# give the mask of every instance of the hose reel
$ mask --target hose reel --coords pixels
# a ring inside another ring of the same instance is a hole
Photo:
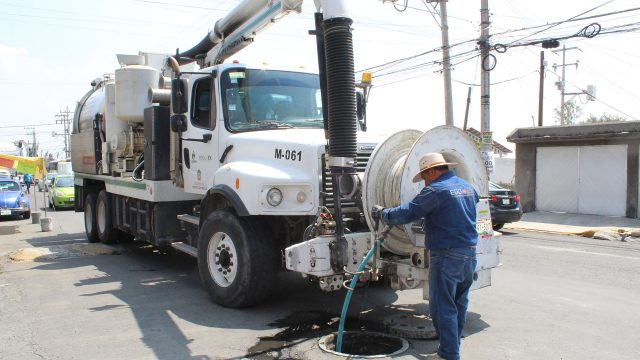
[[[423,182],[413,183],[412,178],[419,170],[418,161],[425,153],[434,152],[442,153],[446,161],[458,164],[450,167],[456,174],[470,183],[481,197],[488,195],[488,178],[484,163],[476,145],[466,132],[451,126],[440,126],[423,133],[417,130],[404,130],[391,135],[378,145],[371,155],[364,174],[362,199],[366,222],[372,229],[374,224],[370,209],[375,205],[386,207],[393,207],[411,200],[425,187]],[[394,226],[382,245],[384,249],[394,254],[406,256],[412,253],[414,246],[424,247],[424,235],[412,229],[412,223],[401,226]]]

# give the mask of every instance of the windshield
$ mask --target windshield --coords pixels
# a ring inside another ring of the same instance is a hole
[[[74,185],[73,177],[58,177],[55,182],[55,186],[58,187],[73,187]]]
[[[221,79],[221,87],[225,124],[230,131],[236,132],[283,128],[323,128],[321,98],[319,76],[314,74],[281,71],[242,69],[231,69],[224,72]]]
[[[20,187],[17,182],[11,181],[0,181],[0,191],[20,191]]]

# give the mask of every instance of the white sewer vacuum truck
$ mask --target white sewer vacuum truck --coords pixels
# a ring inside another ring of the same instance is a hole
[[[195,47],[172,56],[155,54],[117,55],[121,66],[111,75],[92,81],[92,89],[79,101],[73,120],[71,140],[73,170],[75,174],[75,211],[83,212],[88,241],[107,243],[135,239],[163,247],[172,247],[196,257],[202,281],[215,302],[228,307],[242,307],[260,304],[276,286],[278,272],[284,270],[299,272],[326,291],[340,290],[373,245],[377,233],[371,211],[374,204],[389,207],[411,199],[423,186],[410,182],[422,153],[440,151],[448,161],[457,162],[456,173],[471,182],[481,196],[487,196],[487,175],[477,148],[464,132],[452,127],[438,127],[426,133],[415,130],[403,130],[384,139],[366,139],[365,96],[369,88],[355,83],[350,17],[344,7],[346,0],[316,1],[315,36],[318,52],[319,74],[252,67],[224,61],[248,44],[259,31],[290,12],[301,12],[301,0],[244,0],[216,23],[214,29]],[[393,228],[360,278],[366,281],[388,281],[394,289],[424,288],[427,297],[428,259],[420,223]],[[478,207],[479,246],[475,288],[491,285],[490,270],[498,265],[498,237],[492,233],[488,202],[482,199]]]

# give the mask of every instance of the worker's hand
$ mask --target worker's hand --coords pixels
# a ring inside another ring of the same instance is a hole
[[[381,220],[379,221],[383,221],[383,211],[385,208],[379,205],[374,205],[371,210],[371,215],[374,221]]]

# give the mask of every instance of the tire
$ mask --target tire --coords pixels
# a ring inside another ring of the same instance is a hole
[[[243,218],[238,217],[232,209],[219,209],[211,213],[206,219],[201,229],[198,242],[198,266],[202,281],[214,302],[226,307],[238,308],[255,305],[267,298],[275,287],[280,263],[279,251],[263,225],[255,219]]]
[[[97,197],[95,210],[96,228],[97,234],[100,241],[105,244],[111,244],[116,242],[117,229],[113,228],[111,203],[109,194],[105,190],[101,190]]]
[[[87,238],[90,243],[95,243],[100,241],[97,232],[96,217],[95,213],[96,205],[96,195],[93,193],[89,193],[86,197],[84,204],[84,216],[85,230]]]
[[[24,213],[23,212],[22,218],[26,220],[26,219],[30,219],[31,215],[31,213],[32,212],[28,211]]]
[[[494,231],[498,231],[498,230],[502,229],[505,224],[503,223],[493,223],[492,226]]]

